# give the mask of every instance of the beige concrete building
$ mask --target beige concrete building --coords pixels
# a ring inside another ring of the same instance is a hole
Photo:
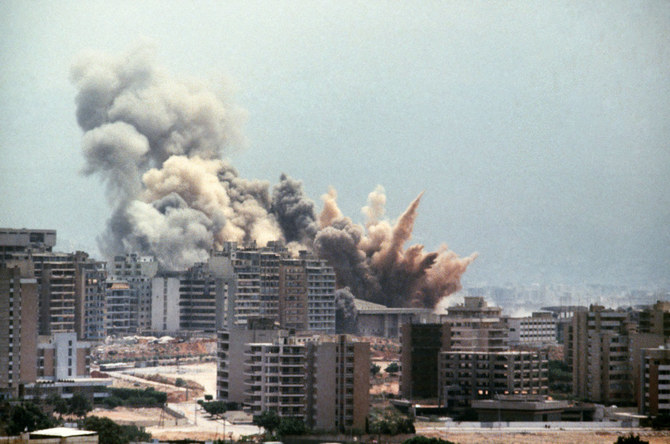
[[[18,396],[22,385],[36,381],[38,323],[38,293],[37,282],[33,275],[31,264],[27,262],[4,264],[0,262],[0,398],[13,398]]]
[[[282,417],[294,417],[302,419],[309,429],[328,431],[364,430],[369,406],[369,371],[370,359],[368,343],[358,342],[346,335],[330,336],[317,335],[310,337],[281,337],[270,343],[250,343],[245,354],[245,406],[251,414],[258,414],[267,410],[274,410]]]
[[[396,338],[400,337],[401,327],[406,324],[417,323],[429,323],[437,321],[437,315],[434,314],[432,309],[424,308],[416,308],[406,307],[390,308],[383,305],[370,302],[359,299],[354,299],[354,303],[356,308],[356,333],[362,336],[373,336],[391,338]]]
[[[114,279],[126,281],[129,285],[131,292],[131,323],[138,332],[144,332],[151,329],[152,280],[158,271],[158,263],[153,256],[142,256],[135,253],[131,253],[124,256],[115,256],[110,272]]]
[[[89,359],[90,351],[90,343],[78,341],[76,333],[72,332],[62,332],[40,337],[37,350],[38,366],[38,379],[54,381],[67,380],[77,377],[87,377],[90,373]]]
[[[609,403],[620,405],[631,404],[634,400],[632,377],[632,365],[630,361],[630,335],[634,327],[630,322],[628,313],[607,309],[601,306],[592,305],[587,312],[575,312],[566,339],[565,352],[570,357],[567,361],[572,363],[573,381],[573,395],[596,402]]]
[[[557,320],[553,317],[552,313],[546,312],[533,312],[531,316],[527,317],[512,317],[506,316],[502,318],[507,328],[509,345],[513,347],[520,346],[543,347],[557,344]]]
[[[217,332],[217,399],[241,404],[246,400],[244,380],[245,360],[245,354],[248,350],[251,343],[270,343],[280,336],[285,336],[288,332],[280,330],[278,324],[271,318],[254,318],[250,317],[245,324],[235,324],[231,323]]]
[[[440,352],[438,381],[440,404],[453,408],[459,408],[468,407],[473,400],[482,399],[489,399],[497,395],[546,395],[548,391],[548,361],[546,353],[539,351],[506,351],[502,352],[468,351]]]
[[[639,384],[642,401],[639,408],[640,413],[653,416],[662,415],[670,415],[670,349],[665,347],[645,349],[641,350],[640,362],[643,372]]]

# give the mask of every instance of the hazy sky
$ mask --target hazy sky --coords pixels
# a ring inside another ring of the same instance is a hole
[[[321,206],[320,196],[332,185],[338,190],[340,207],[357,222],[368,193],[380,183],[387,191],[389,217],[397,217],[415,196],[425,190],[413,239],[433,249],[444,243],[461,255],[480,252],[464,278],[465,284],[519,282],[616,283],[656,286],[670,283],[670,1],[541,2],[120,2],[0,2],[0,11],[0,227],[57,228],[60,249],[84,248],[93,252],[110,212],[104,197],[104,186],[94,177],[82,176],[81,133],[75,118],[75,89],[68,79],[71,63],[85,49],[120,55],[145,38],[156,44],[158,60],[174,75],[229,82],[236,86],[235,102],[247,110],[246,147],[230,156],[243,177],[277,181],[282,171],[303,181],[307,193]]]

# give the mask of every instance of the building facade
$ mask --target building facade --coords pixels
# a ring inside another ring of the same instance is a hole
[[[38,332],[38,294],[37,281],[33,276],[31,264],[25,261],[24,263],[7,265],[0,263],[0,399],[17,397],[21,386],[27,383],[34,382],[37,376],[36,369],[37,363],[36,356]]]
[[[546,395],[548,391],[548,361],[546,353],[538,351],[506,351],[502,352],[468,351],[453,351],[449,352],[441,352],[439,356],[439,369],[438,384],[440,395],[440,403],[450,408],[462,408],[470,406],[471,401],[479,399],[490,399],[497,395]]]

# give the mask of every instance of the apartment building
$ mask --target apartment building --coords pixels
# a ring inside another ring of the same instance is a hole
[[[643,371],[642,376],[638,382],[640,389],[642,401],[639,407],[640,413],[651,416],[664,415],[670,415],[670,349],[665,346],[661,347],[645,349],[642,350],[640,360]]]
[[[132,324],[136,326],[137,331],[142,332],[151,329],[152,280],[158,271],[158,263],[153,256],[143,256],[136,253],[131,253],[124,256],[117,256],[115,257],[110,271],[114,279],[126,281],[129,285],[131,292],[131,298],[133,302]]]
[[[286,336],[288,332],[280,330],[278,325],[273,318],[249,317],[245,324],[234,324],[232,318],[224,328],[217,331],[217,399],[241,404],[246,400],[245,389],[245,355],[251,343],[270,343],[281,336]]]
[[[401,361],[400,392],[401,396],[407,399],[438,399],[438,357],[440,352],[449,349],[451,337],[448,324],[429,323],[431,324],[406,324],[401,327]]]
[[[438,377],[439,403],[450,408],[461,408],[468,407],[473,400],[484,399],[489,399],[497,395],[545,395],[548,391],[548,359],[546,353],[538,351],[507,351],[497,352],[475,351],[444,351],[439,354],[439,372]]]
[[[51,252],[56,243],[56,230],[19,229],[5,228],[0,228],[0,262],[14,258],[16,254],[24,253],[31,251]]]
[[[572,364],[573,382],[573,395],[596,402],[611,403],[620,405],[632,402],[634,398],[632,378],[632,365],[630,359],[630,335],[634,328],[629,319],[628,313],[609,309],[596,305],[591,305],[588,312],[575,312],[567,333],[565,353],[570,357],[566,360]]]
[[[524,346],[541,347],[557,344],[557,322],[552,313],[546,312],[533,312],[530,317],[503,317],[502,319],[507,328],[508,334],[508,342],[510,346]]]
[[[38,367],[38,379],[56,381],[69,380],[76,377],[85,377],[89,375],[90,371],[89,361],[90,349],[90,343],[86,342],[78,341],[76,333],[72,332],[61,332],[40,338],[37,350]]]
[[[216,331],[216,320],[217,286],[218,285],[216,277],[211,273],[207,263],[197,263],[181,275],[179,285],[179,329],[184,330],[214,332]]]
[[[108,280],[106,283],[106,298],[105,327],[107,335],[122,336],[136,333],[137,327],[134,321],[136,319],[133,314],[137,307],[129,284],[121,280]]]
[[[102,262],[89,259],[76,262],[76,269],[75,292],[78,302],[76,306],[75,317],[75,325],[77,333],[81,339],[92,341],[103,341],[106,336],[105,318],[106,314],[107,275],[106,262]],[[78,301],[83,298],[83,303]]]
[[[321,333],[335,333],[335,272],[325,261],[314,258],[302,251],[297,258],[291,257],[289,252],[281,243],[271,242],[265,247],[259,248],[254,245],[238,247],[236,243],[226,243],[222,251],[215,253],[214,259],[229,259],[235,278],[235,300],[232,311],[235,323],[242,324],[250,317],[259,316],[272,318],[278,321],[283,328],[299,331],[309,331]]]
[[[164,333],[174,333],[178,331],[180,327],[180,314],[179,305],[181,272],[161,272],[152,279],[151,328],[151,332]]]
[[[364,430],[369,404],[369,344],[355,341],[346,335],[332,336],[321,335],[306,338],[288,337],[279,338],[271,343],[251,343],[245,354],[246,397],[245,406],[250,413],[258,414],[266,410],[275,410],[280,416],[301,418],[310,429],[329,431]]]
[[[38,333],[38,293],[37,282],[33,275],[32,266],[30,262],[4,264],[0,262],[0,399],[13,398],[18,396],[21,385],[36,381],[36,352]]]
[[[465,296],[463,304],[449,307],[447,314],[440,314],[440,322],[449,325],[449,343],[445,350],[468,350],[472,351],[481,350],[496,352],[508,350],[508,331],[507,327],[501,318],[502,308],[489,306],[484,298],[475,296]]]
[[[648,333],[661,335],[665,337],[670,337],[670,301],[657,301],[652,307],[642,310],[639,314],[639,333]]]

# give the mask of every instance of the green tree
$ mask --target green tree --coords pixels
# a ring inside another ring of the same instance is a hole
[[[624,436],[620,436],[614,444],[649,444],[649,441],[643,440],[637,435],[633,435],[633,433],[628,434],[630,435]]]
[[[5,434],[11,436],[17,435],[26,431],[31,431],[54,427],[57,423],[54,418],[46,414],[38,407],[32,403],[28,402],[26,403],[11,405],[7,403],[0,404],[0,429],[4,430]]]
[[[225,401],[212,401],[210,402],[206,402],[202,403],[203,409],[209,414],[215,417],[223,415],[228,409]]]
[[[185,380],[179,377],[177,378],[176,379],[174,385],[178,387],[185,387],[187,384]]]
[[[69,412],[77,416],[78,417],[82,417],[92,410],[92,405],[90,401],[87,397],[80,393],[75,393],[70,400],[69,405]]]
[[[98,434],[99,444],[127,444],[130,442],[145,442],[151,440],[151,435],[138,427],[130,425],[124,426],[119,425],[107,418],[92,416],[88,416],[81,424],[81,428],[87,430],[96,431]]]
[[[379,365],[372,363],[370,368],[370,372],[372,376],[374,376],[378,374],[380,372],[381,368]]]
[[[258,415],[254,415],[253,420],[253,424],[257,426],[265,429],[269,434],[273,434],[279,425],[281,420],[279,416],[276,411],[272,410],[267,410]]]
[[[280,436],[291,436],[302,435],[306,433],[307,429],[304,423],[301,419],[294,417],[287,417],[285,418],[281,418],[280,422],[277,428],[277,434]]]

